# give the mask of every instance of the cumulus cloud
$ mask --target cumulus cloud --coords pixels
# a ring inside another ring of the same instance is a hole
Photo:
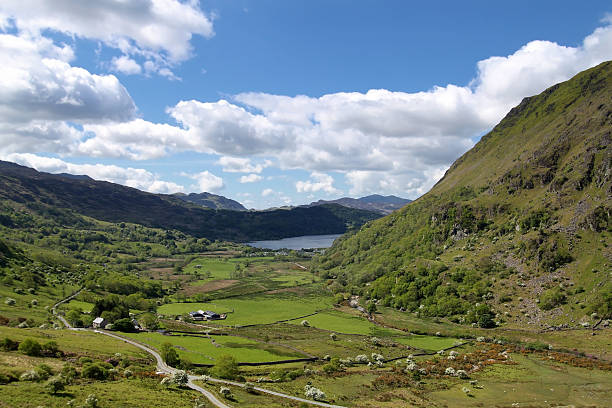
[[[264,168],[268,167],[272,164],[270,160],[265,160],[263,163],[253,164],[250,158],[231,157],[225,156],[221,156],[217,162],[217,164],[222,166],[224,172],[252,173],[256,173],[258,174],[262,172]]]
[[[111,66],[113,70],[127,75],[140,74],[142,70],[141,66],[134,60],[128,56],[123,55],[120,57],[114,57],[111,61]]]
[[[378,89],[364,93],[346,92],[324,95],[318,98],[300,95],[293,97],[260,93],[247,93],[236,95],[231,102],[224,100],[216,102],[182,101],[168,111],[200,144],[219,154],[240,157],[256,155],[274,157],[282,168],[297,168],[309,170],[316,174],[333,171],[344,173],[353,194],[378,192],[417,196],[428,190],[458,156],[470,148],[478,136],[493,126],[524,97],[539,93],[551,85],[568,79],[580,71],[612,58],[612,25],[597,28],[579,47],[569,47],[546,41],[532,41],[510,55],[485,59],[477,63],[477,76],[466,86],[452,85],[438,86],[424,92],[410,93]],[[296,183],[297,191],[333,191],[322,180],[316,179]]]
[[[111,121],[123,121],[133,118],[136,112],[136,107],[128,92],[114,75],[94,75],[84,69],[71,66],[68,62],[73,56],[72,50],[66,46],[60,47],[53,44],[50,40],[9,34],[0,34],[0,64],[2,71],[0,78],[0,117],[4,123],[27,122],[33,119],[41,120],[84,121],[94,122]]]
[[[275,191],[269,188],[267,188],[263,190],[261,194],[263,197],[267,197],[274,194],[275,192]]]
[[[155,67],[155,71],[188,59],[192,53],[191,41],[194,34],[209,38],[214,35],[213,18],[202,11],[197,0],[186,1],[172,0],[143,0],[131,1],[111,0],[97,1],[63,0],[46,1],[32,0],[3,0],[0,4],[0,25],[7,26],[11,18],[20,31],[37,34],[50,30],[77,37],[100,41],[107,46],[120,50],[125,55],[135,56],[149,62],[149,67]]]
[[[192,179],[196,180],[197,184],[196,186],[199,190],[199,192],[216,192],[224,188],[225,186],[223,179],[207,171],[202,172],[190,175]]]
[[[334,181],[333,177],[327,174],[316,172],[312,172],[309,180],[296,182],[295,186],[297,191],[301,193],[306,192],[317,192],[321,191],[325,192],[329,194],[340,193],[341,191],[332,186]]]
[[[252,174],[246,175],[240,177],[240,183],[250,183],[257,182],[263,179],[263,177],[257,174],[253,173]]]
[[[80,175],[87,175],[94,179],[116,183],[154,193],[162,193],[167,194],[185,191],[184,187],[175,183],[161,180],[154,174],[146,170],[129,167],[125,168],[113,165],[93,164],[74,164],[55,158],[45,157],[27,153],[22,154],[15,153],[2,156],[3,159],[33,168],[39,171],[51,173],[66,173]]]

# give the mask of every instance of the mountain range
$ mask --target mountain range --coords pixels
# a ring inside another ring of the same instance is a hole
[[[8,162],[0,161],[0,216],[11,219],[6,213],[16,214],[20,211],[33,211],[46,216],[63,217],[68,222],[77,215],[91,217],[98,220],[112,222],[129,222],[157,228],[174,229],[199,237],[227,240],[246,241],[281,238],[304,235],[337,234],[360,226],[366,222],[380,217],[380,213],[349,208],[334,204],[307,208],[299,207],[287,210],[255,211],[235,211],[223,209],[216,210],[208,209],[173,195],[147,193],[133,188],[103,181],[97,181],[87,177],[49,174]]]
[[[372,211],[387,215],[411,202],[411,200],[405,199],[391,195],[385,196],[375,194],[355,199],[355,198],[344,197],[334,200],[320,200],[311,203],[307,206],[314,206],[328,204],[338,204],[346,207]]]

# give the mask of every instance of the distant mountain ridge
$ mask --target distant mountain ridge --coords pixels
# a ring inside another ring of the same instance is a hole
[[[0,221],[4,207],[27,209],[48,217],[76,217],[70,212],[109,222],[129,222],[155,228],[174,229],[199,237],[246,242],[256,240],[276,239],[304,235],[339,234],[380,217],[380,214],[370,211],[354,209],[332,204],[308,208],[295,208],[288,210],[258,211],[236,211],[221,209],[213,210],[183,200],[173,195],[154,194],[121,185],[79,176],[75,177],[46,173],[5,161],[0,161]]]
[[[334,200],[319,200],[306,205],[309,206],[314,206],[328,204],[338,204],[350,208],[352,208],[373,211],[383,214],[389,214],[394,211],[399,209],[411,202],[411,200],[398,197],[393,195],[385,196],[375,194],[355,199],[356,198],[345,197]]]
[[[220,195],[218,195],[206,192],[200,193],[191,193],[187,194],[183,193],[175,193],[174,196],[184,201],[189,202],[213,209],[221,209],[239,211],[246,211],[247,209],[239,202]]]

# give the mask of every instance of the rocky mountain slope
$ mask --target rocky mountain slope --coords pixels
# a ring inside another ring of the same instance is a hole
[[[333,279],[332,289],[360,294],[376,302],[423,315],[446,317],[455,321],[487,326],[506,323],[535,326],[593,324],[601,317],[612,315],[612,260],[610,215],[612,191],[612,62],[606,62],[532,97],[526,98],[470,150],[457,160],[430,192],[395,213],[366,225],[357,233],[338,241],[319,261],[320,274]]]

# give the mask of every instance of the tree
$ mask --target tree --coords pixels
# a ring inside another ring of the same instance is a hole
[[[167,342],[162,344],[160,352],[161,356],[165,363],[170,366],[174,367],[178,365],[180,361],[178,354],[171,343]]]
[[[83,326],[83,322],[81,318],[81,313],[77,310],[71,309],[66,315],[66,319],[72,326],[77,327],[81,327]]]
[[[45,388],[47,392],[53,395],[54,395],[59,391],[61,391],[65,389],[65,383],[61,376],[57,375],[59,376],[54,376],[49,379],[45,385]]]
[[[113,325],[113,329],[118,331],[125,332],[134,332],[135,330],[134,324],[132,322],[130,318],[121,318],[123,319],[116,320]]]
[[[366,309],[366,311],[371,315],[375,313],[377,309],[376,304],[375,302],[371,301],[367,304]]]
[[[238,364],[234,357],[226,354],[219,357],[215,365],[212,370],[214,375],[221,378],[226,379],[232,380],[236,378],[239,374],[239,369]]]
[[[146,329],[151,330],[155,330],[159,329],[159,322],[156,315],[152,313],[145,313],[139,318],[140,322]]]

